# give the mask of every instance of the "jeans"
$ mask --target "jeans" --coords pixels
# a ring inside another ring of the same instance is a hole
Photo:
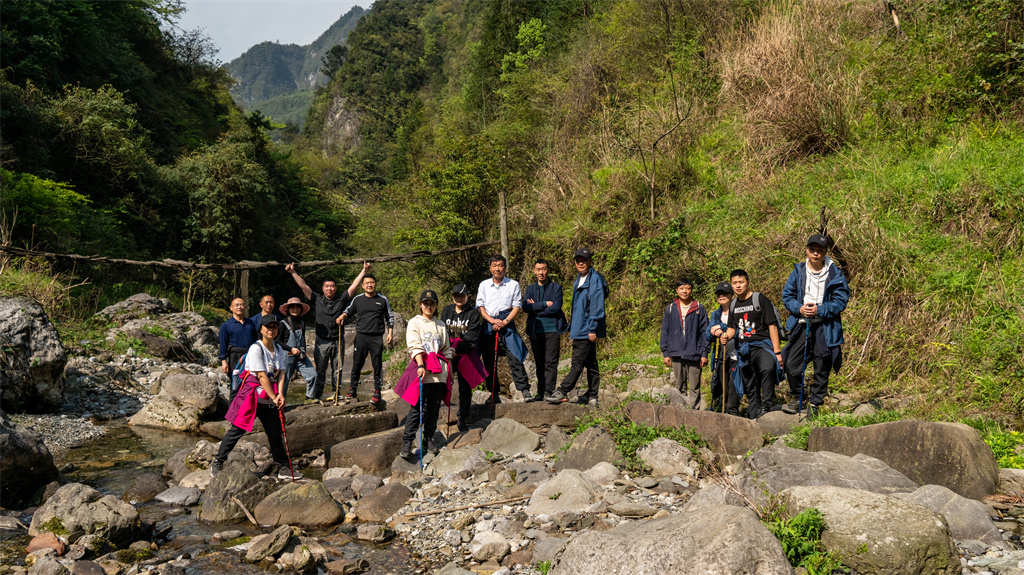
[[[382,360],[383,344],[383,334],[371,335],[356,333],[353,343],[353,363],[351,368],[350,385],[350,391],[355,391],[359,383],[362,368],[368,355],[370,359],[374,377],[374,391],[382,390],[383,380]]]
[[[545,333],[541,332],[530,337],[530,343],[536,366],[536,372],[538,384],[536,393],[550,395],[555,391],[557,384],[557,372],[560,353],[560,335],[556,332]]]
[[[565,396],[574,389],[585,367],[587,373],[588,389],[585,395],[588,399],[597,399],[598,395],[600,380],[599,368],[596,356],[596,341],[592,342],[588,339],[578,340],[573,339],[572,344],[572,361],[570,371],[561,383],[560,389]]]
[[[322,396],[323,387],[320,382],[313,364],[308,357],[301,359],[297,356],[287,356],[284,361],[285,377],[281,387],[281,394],[287,397],[287,392],[289,384],[295,372],[298,371],[306,383],[306,390],[305,394],[307,399],[318,399]]]

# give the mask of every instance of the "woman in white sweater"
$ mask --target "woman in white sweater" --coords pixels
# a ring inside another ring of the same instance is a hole
[[[416,374],[418,379],[422,380],[422,394],[412,406],[405,419],[402,449],[399,456],[407,459],[412,456],[412,445],[416,438],[417,429],[420,425],[420,403],[423,402],[424,411],[423,428],[423,435],[426,439],[427,450],[436,455],[441,446],[432,441],[441,405],[451,388],[450,369],[448,362],[454,356],[454,350],[450,346],[445,324],[436,318],[438,297],[434,290],[426,290],[421,294],[420,301],[421,314],[416,316],[409,321],[406,332],[407,346],[412,359],[417,364]]]

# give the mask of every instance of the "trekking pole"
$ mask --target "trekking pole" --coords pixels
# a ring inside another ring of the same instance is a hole
[[[423,383],[423,378],[419,377],[419,396],[418,400],[419,406],[419,420],[420,442],[420,470],[423,471],[423,462],[426,440],[424,433],[424,417],[425,411],[424,406]]]
[[[804,356],[802,366],[801,377],[800,400],[798,406],[798,420],[802,414],[802,405],[804,393],[805,375],[807,363],[808,351],[810,343],[809,341],[810,331],[810,321],[805,320],[805,325]]]
[[[499,337],[499,331],[495,328],[495,340],[494,355],[493,370],[491,375],[492,379],[492,394],[491,398],[492,406],[492,421],[496,419],[496,393],[497,371],[498,359]]]
[[[282,407],[281,409],[278,409],[281,423],[282,434],[284,441],[286,449],[286,454],[293,483],[295,482],[294,469],[293,471],[292,461],[290,457],[290,451],[287,440],[285,418]]]
[[[336,374],[335,387],[336,389],[334,399],[334,405],[337,406],[339,401],[339,397],[341,385],[343,358],[343,347],[344,343],[343,336],[343,326],[339,326],[339,342],[338,365]]]

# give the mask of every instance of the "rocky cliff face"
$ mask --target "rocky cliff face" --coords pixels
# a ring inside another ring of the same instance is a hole
[[[64,369],[68,359],[56,329],[41,306],[31,299],[20,297],[0,297],[0,400],[7,411],[47,412],[61,404],[64,386]]]
[[[322,133],[322,147],[325,153],[334,153],[360,146],[362,142],[360,135],[361,120],[359,112],[347,106],[349,99],[342,97],[335,97],[330,104]]]

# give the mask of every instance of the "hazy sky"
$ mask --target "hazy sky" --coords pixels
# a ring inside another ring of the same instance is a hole
[[[178,23],[179,27],[188,30],[202,27],[220,49],[217,58],[226,63],[240,55],[254,45],[264,41],[277,41],[284,44],[308,45],[341,16],[357,4],[368,9],[373,2],[365,0],[185,0],[186,10]]]

